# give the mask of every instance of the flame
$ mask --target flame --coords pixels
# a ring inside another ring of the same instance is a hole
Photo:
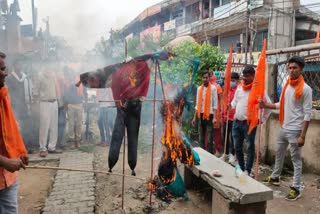
[[[163,110],[164,127],[161,142],[164,146],[164,159],[168,160],[169,157],[175,163],[178,159],[183,163],[190,165],[193,165],[194,158],[191,150],[184,144],[183,139],[181,133],[181,118],[184,105],[184,101],[181,97],[177,102],[171,101],[165,101],[163,104]]]
[[[156,183],[153,181],[155,180],[149,179],[148,186],[148,191],[149,191],[153,193],[155,192],[157,187],[156,188]]]
[[[165,189],[176,180],[177,172],[177,162],[179,159],[181,163],[187,164],[191,166],[194,164],[194,158],[193,154],[192,149],[187,146],[184,141],[181,128],[182,122],[182,115],[185,103],[185,98],[182,92],[172,100],[167,100],[162,103],[161,112],[164,124],[163,131],[161,138],[161,142],[163,146],[163,153],[158,169],[158,175],[153,180],[148,182],[148,190],[152,192],[166,190],[166,197],[170,197],[171,194]]]

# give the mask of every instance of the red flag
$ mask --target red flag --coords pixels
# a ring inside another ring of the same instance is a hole
[[[232,42],[231,44],[228,58],[227,65],[225,73],[224,87],[223,100],[222,98],[223,106],[223,112],[226,112],[228,108],[229,100],[230,89],[231,77],[232,60],[233,44]]]
[[[248,110],[247,114],[249,123],[249,127],[248,134],[250,134],[254,127],[257,125],[258,121],[258,104],[261,99],[263,99],[265,91],[265,80],[266,60],[266,40],[265,38],[262,51],[259,60],[256,70],[255,77],[254,79],[252,88],[249,95],[248,102]]]
[[[133,99],[144,96],[144,98],[147,94],[149,86],[150,74],[150,69],[146,61],[135,61],[128,63],[124,64],[121,68],[112,74],[112,84],[111,89],[112,87],[113,96],[115,100],[128,99]]]
[[[319,23],[318,31],[316,35],[315,42],[316,43],[318,43],[320,38],[320,25]]]

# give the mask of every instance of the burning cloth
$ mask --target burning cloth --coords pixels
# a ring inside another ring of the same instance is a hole
[[[163,155],[159,165],[158,172],[158,176],[155,176],[149,183],[149,191],[156,192],[159,198],[165,201],[170,201],[170,197],[184,197],[186,201],[188,197],[186,193],[184,184],[178,169],[177,168],[177,160],[179,159],[181,163],[191,166],[195,164],[200,164],[200,160],[199,156],[192,148],[186,136],[182,133],[181,128],[181,119],[183,110],[185,103],[185,97],[182,95],[186,93],[180,93],[174,101],[168,101],[164,102],[161,111],[163,117],[164,127],[161,142],[164,147]]]

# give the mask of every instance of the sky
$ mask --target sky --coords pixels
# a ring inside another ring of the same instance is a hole
[[[68,44],[81,51],[92,49],[95,43],[100,40],[101,36],[107,36],[111,28],[115,29],[119,29],[139,15],[144,9],[161,1],[162,0],[81,0],[35,0],[35,4],[38,9],[38,26],[43,27],[44,25],[43,19],[49,17],[51,34],[64,37]],[[29,24],[32,22],[31,11],[31,0],[19,0],[21,10],[20,15],[23,20],[22,24]],[[301,5],[319,3],[319,0],[301,0]],[[314,6],[309,9],[320,11],[320,7],[314,7]],[[8,0],[8,4],[14,1],[12,0]]]
[[[100,40],[101,36],[107,36],[111,28],[118,29],[124,26],[140,14],[144,9],[161,1],[162,0],[81,0],[35,0],[35,4],[38,9],[38,26],[42,26],[44,29],[44,23],[43,19],[49,18],[51,34],[64,37],[69,44],[77,49],[82,51],[92,49],[95,43]],[[23,20],[22,24],[29,24],[32,22],[31,7],[31,0],[19,0],[21,10],[20,15]],[[9,0],[8,3],[14,2],[13,0]]]

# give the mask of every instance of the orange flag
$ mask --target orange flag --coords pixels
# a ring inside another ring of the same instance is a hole
[[[316,43],[318,43],[320,38],[320,25],[319,23],[318,31],[316,35],[315,42]]]
[[[231,76],[232,61],[233,43],[231,43],[229,54],[228,58],[227,65],[225,73],[224,88],[223,96],[222,100],[223,104],[223,112],[226,112],[228,107],[229,101],[230,88]]]
[[[266,40],[265,38],[262,51],[259,60],[256,70],[255,77],[254,79],[252,88],[249,95],[248,102],[248,110],[247,114],[248,118],[249,126],[248,134],[250,134],[254,127],[257,125],[258,121],[258,105],[259,101],[263,99],[265,90],[265,80],[266,60]]]

